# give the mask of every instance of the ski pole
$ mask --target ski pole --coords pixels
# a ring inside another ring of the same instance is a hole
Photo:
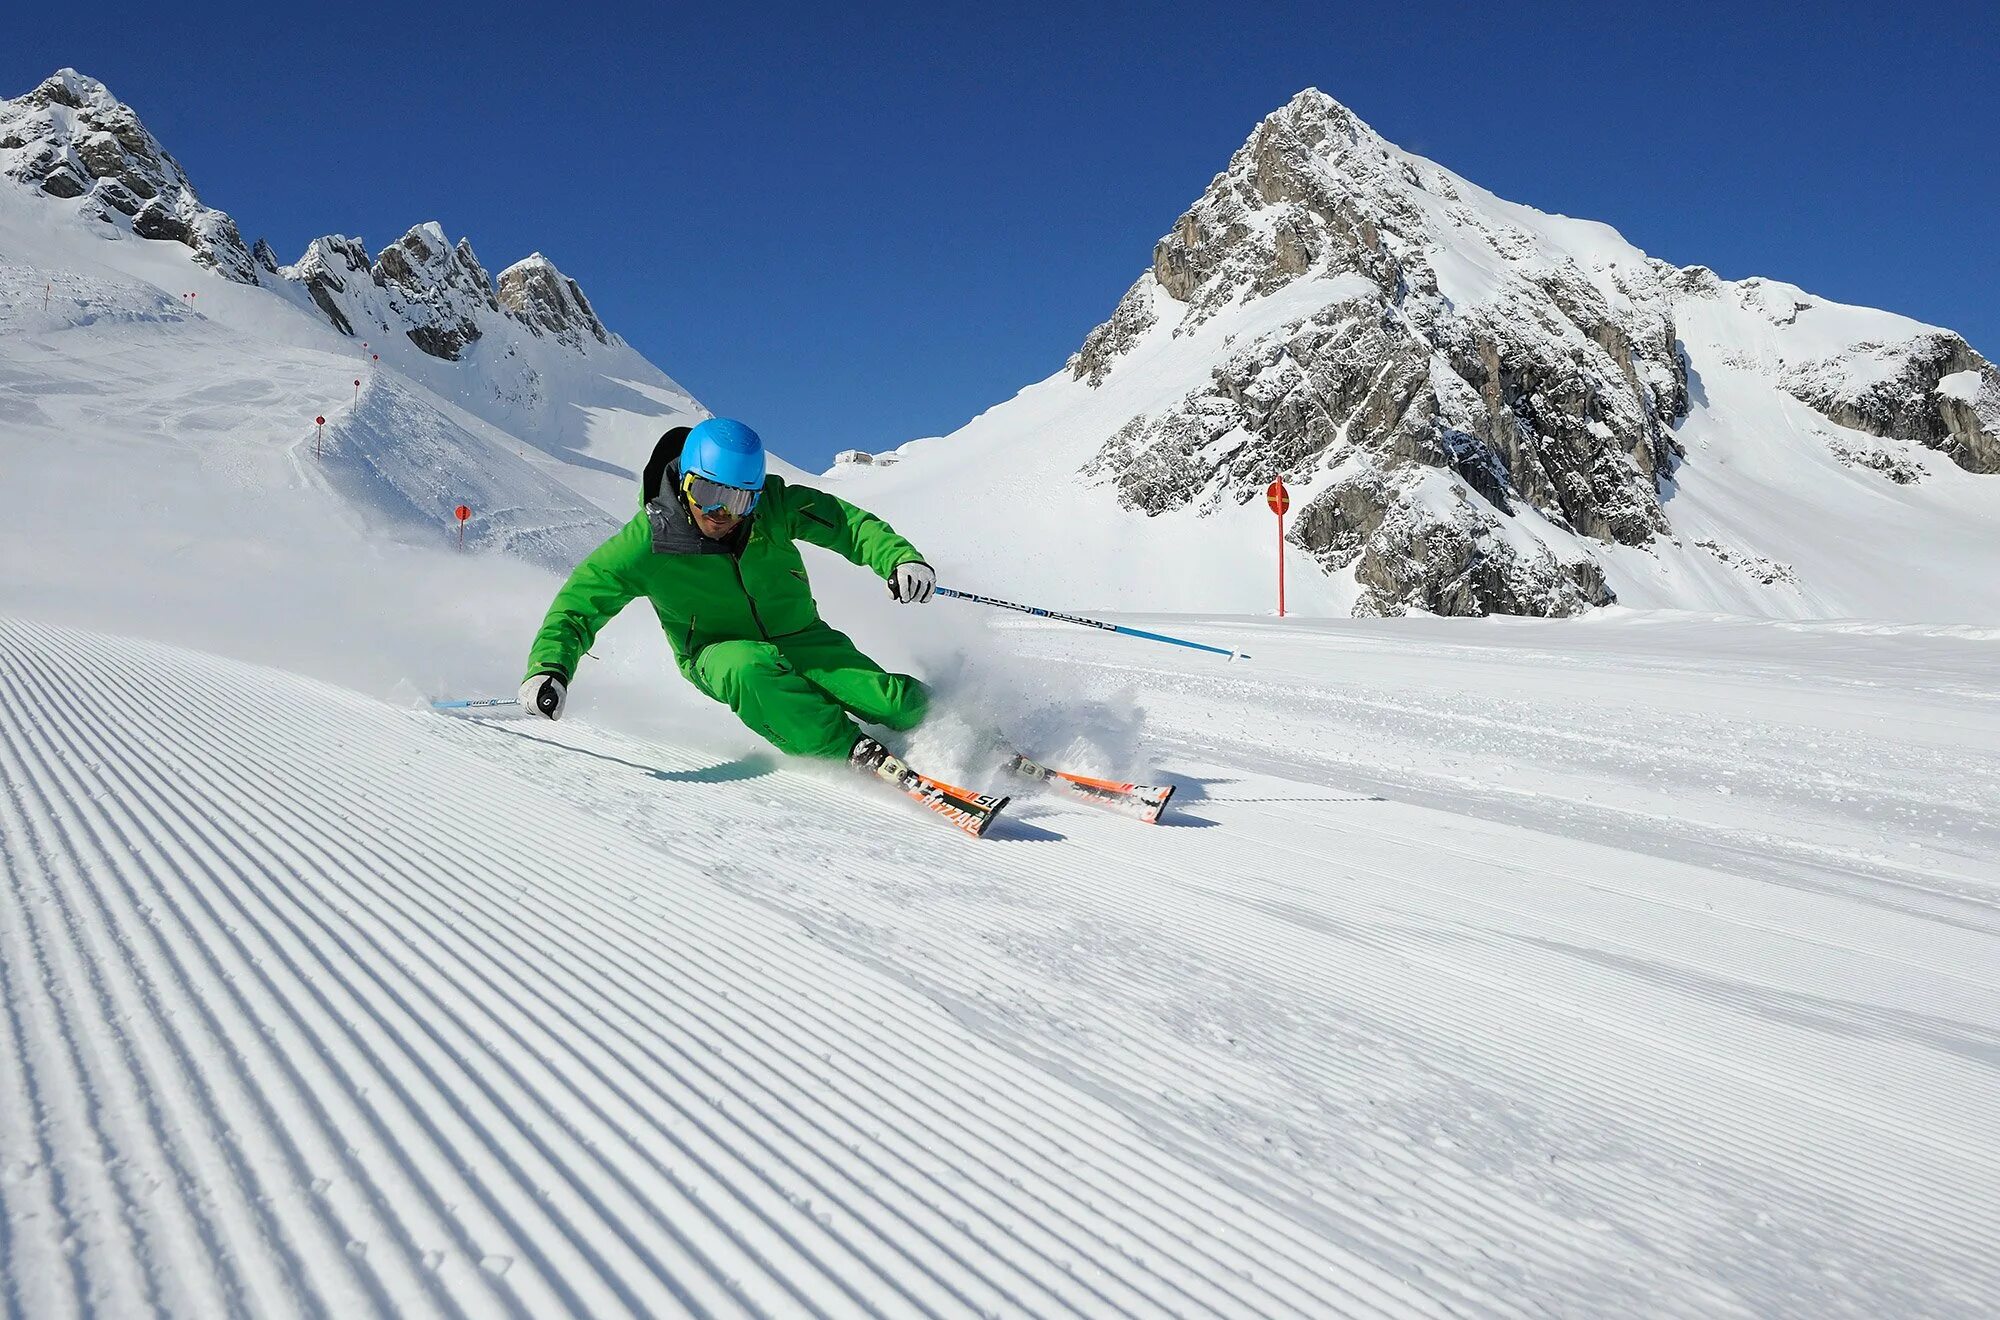
[[[518,699],[508,698],[504,699],[475,699],[434,701],[429,704],[435,709],[479,708],[520,705]]]
[[[1232,660],[1249,657],[1239,651],[1214,646],[1149,631],[1001,600],[942,587],[935,587],[936,595],[1017,611],[1027,614],[1223,655]]]

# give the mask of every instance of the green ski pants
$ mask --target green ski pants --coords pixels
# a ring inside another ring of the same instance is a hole
[[[688,676],[706,694],[728,705],[749,727],[788,754],[832,758],[845,757],[860,734],[850,716],[899,731],[915,727],[927,713],[928,691],[916,677],[889,673],[857,649],[846,635],[822,623],[773,641],[732,640],[713,643],[698,651]]]

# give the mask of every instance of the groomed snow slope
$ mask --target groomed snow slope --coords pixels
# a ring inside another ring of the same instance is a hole
[[[1076,630],[997,629],[1021,674],[1054,672],[1072,728],[1137,708],[1180,792],[1173,825],[1151,829],[1057,801],[1021,799],[989,840],[971,841],[836,776],[777,765],[742,733],[638,741],[587,698],[564,724],[451,719],[197,652],[16,619],[0,623],[0,1286],[12,1315],[431,1314],[1985,1315],[2000,1307],[2000,1087],[1999,723],[1992,633],[1760,625],[1615,614],[1583,625],[1176,621],[1201,638],[1241,640],[1257,658],[1236,666]],[[633,629],[600,642],[607,677],[631,666]]]
[[[509,362],[368,356],[288,298],[197,272],[177,244],[142,242],[0,187],[0,1313],[11,1316],[484,1314],[1985,1315],[2000,1311],[2000,752],[2000,631],[1609,613],[1576,623],[1137,618],[1253,653],[1242,665],[951,605],[896,609],[872,578],[809,553],[822,607],[881,659],[934,681],[946,715],[915,740],[920,765],[983,782],[965,728],[993,720],[1074,769],[1160,774],[1181,786],[1169,824],[1155,829],[1029,796],[981,843],[830,771],[781,762],[675,675],[643,606],[599,636],[562,725],[436,716],[423,697],[512,691],[532,629],[576,555],[625,513],[653,435],[699,407],[635,354],[567,375],[555,347]],[[893,468],[839,480],[918,538],[951,584],[1076,609],[1108,601],[1250,611],[1267,603],[1271,523],[1140,519],[1075,499],[1074,467],[1132,400],[1055,381]],[[1988,620],[1999,547],[1981,479],[1941,470],[1909,490],[1824,462],[1798,434],[1769,447],[1750,358],[1713,368],[1697,344],[1707,401],[1687,423],[1676,523],[1746,551],[1753,525],[1826,551],[1777,607],[1736,568],[1631,557],[1627,598],[1765,613],[1879,612]],[[1135,388],[1158,394],[1212,346],[1165,338]],[[1294,574],[1293,605],[1339,613],[1345,585]],[[1835,493],[1839,536],[1786,492]],[[461,499],[476,510],[461,554],[446,514]],[[1944,596],[1903,586],[1942,564]]]
[[[181,545],[195,528],[252,545],[315,537],[334,524],[338,542],[437,541],[451,532],[453,508],[468,504],[467,542],[566,570],[634,507],[638,466],[662,430],[703,412],[675,383],[621,342],[588,353],[533,340],[497,356],[476,343],[463,362],[444,363],[403,342],[366,344],[336,333],[290,289],[238,285],[194,265],[179,243],[147,241],[78,216],[69,205],[1,186],[0,192],[0,473],[0,551],[10,538],[41,546],[48,561],[73,563],[85,534]]]

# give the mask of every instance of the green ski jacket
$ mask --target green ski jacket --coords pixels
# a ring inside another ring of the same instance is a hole
[[[730,538],[716,542],[700,534],[678,494],[678,473],[671,464],[661,471],[649,464],[640,513],[581,562],[554,599],[531,649],[526,675],[555,674],[567,684],[601,627],[636,596],[650,600],[685,677],[702,647],[725,640],[779,640],[820,625],[797,539],[824,547],[888,580],[897,566],[923,557],[883,520],[828,493],[769,475],[754,513]]]

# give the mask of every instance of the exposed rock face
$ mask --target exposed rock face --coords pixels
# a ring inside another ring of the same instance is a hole
[[[351,336],[357,332],[343,305],[357,278],[372,279],[371,263],[361,239],[335,235],[314,239],[300,261],[277,272],[284,278],[302,284],[313,302],[340,333]]]
[[[579,286],[561,273],[543,254],[536,253],[502,271],[498,288],[499,305],[538,334],[546,334],[572,347],[583,348],[586,337],[604,345],[611,339]]]
[[[1669,531],[1664,502],[1682,452],[1673,432],[1691,408],[1689,368],[1675,317],[1686,300],[1731,297],[1736,287],[1700,267],[1682,269],[1646,257],[1606,228],[1515,207],[1390,144],[1331,98],[1310,89],[1267,118],[1154,250],[1152,265],[1067,364],[1073,378],[1102,389],[1136,348],[1227,331],[1202,380],[1174,405],[1131,418],[1084,466],[1084,475],[1115,484],[1121,504],[1149,515],[1189,506],[1200,512],[1254,500],[1274,477],[1313,488],[1288,537],[1332,573],[1352,569],[1362,612],[1569,614],[1613,599],[1591,545],[1645,546]],[[1842,425],[1930,445],[1973,471],[2000,471],[2000,376],[1954,335],[1887,345],[1880,371],[1856,371],[1855,350],[1787,374],[1785,388]],[[1891,458],[1864,465],[1900,482],[1907,466]]]
[[[579,352],[594,344],[623,344],[599,321],[579,286],[538,253],[503,272],[496,287],[466,239],[450,245],[441,227],[434,222],[416,226],[371,261],[361,240],[337,235],[314,240],[300,261],[277,272],[283,278],[303,285],[313,303],[336,329],[347,335],[402,333],[424,353],[446,360],[460,360],[476,342],[497,333],[510,356],[520,337],[548,338]],[[525,378],[534,372],[523,364]]]
[[[111,224],[124,217],[139,237],[183,244],[190,248],[196,261],[239,283],[258,282],[251,256],[230,216],[201,204],[181,168],[130,110],[97,81],[65,68],[22,97],[0,103],[0,172],[60,199],[84,198],[87,212]]]
[[[372,279],[387,293],[390,310],[415,346],[434,357],[456,361],[481,334],[477,309],[499,310],[491,282],[464,239],[454,248],[449,246],[441,227],[433,221],[411,229],[396,243],[384,249],[371,268]]]
[[[1114,311],[1112,317],[1089,334],[1078,354],[1073,357],[1068,365],[1073,374],[1094,386],[1101,383],[1114,360],[1155,324],[1158,318],[1153,308],[1153,290],[1144,279],[1130,289]]]
[[[1910,441],[1943,453],[1961,467],[1976,473],[2000,473],[2000,371],[1955,334],[1937,331],[1891,345],[1864,344],[1839,357],[1793,366],[1780,379],[1785,390],[1840,424],[1887,439]],[[1940,389],[1947,377],[1972,377],[1962,395]],[[1857,358],[1868,368],[1857,372]]]
[[[246,248],[231,217],[201,204],[180,166],[128,108],[96,80],[64,69],[21,98],[0,102],[0,172],[53,198],[79,199],[84,214],[125,227],[140,238],[186,245],[195,261],[242,283],[297,284],[334,329],[349,336],[402,334],[429,356],[454,362],[496,328],[511,346],[522,331],[582,351],[590,344],[623,344],[600,321],[580,287],[538,253],[503,272],[498,288],[464,238],[452,245],[436,222],[417,225],[371,260],[362,240],[334,234],[314,240],[297,263],[282,267],[267,241]],[[524,362],[519,371],[530,390],[536,372]]]

